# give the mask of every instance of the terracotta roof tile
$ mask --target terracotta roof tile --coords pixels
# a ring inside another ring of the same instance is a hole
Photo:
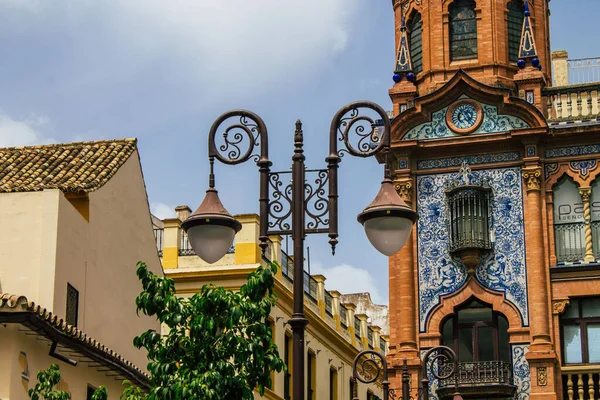
[[[40,191],[46,189],[59,189],[64,192],[91,192],[103,186],[127,160],[136,148],[137,144],[137,139],[120,139],[114,140],[20,147],[0,148],[0,192],[19,192]]]
[[[44,322],[49,326],[72,338],[81,343],[91,347],[107,356],[123,368],[133,371],[138,377],[138,381],[143,384],[147,385],[149,377],[148,375],[131,362],[125,359],[117,353],[90,337],[77,328],[69,324],[65,321],[46,309],[30,301],[24,296],[15,295],[6,293],[0,293],[0,313],[11,312],[19,313],[26,312],[32,314]]]

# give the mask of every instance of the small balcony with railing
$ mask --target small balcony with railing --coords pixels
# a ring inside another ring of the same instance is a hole
[[[600,366],[596,365],[597,366],[574,366],[562,367],[563,399],[568,400],[592,400],[600,398]]]
[[[600,58],[569,59],[567,51],[556,51],[552,53],[553,71],[553,85],[544,89],[543,94],[547,98],[548,116],[550,126],[578,123],[583,124],[600,123]]]
[[[440,380],[437,392],[440,400],[449,399],[453,399],[455,393],[459,392],[463,399],[513,399],[517,388],[514,384],[512,366],[510,362],[498,361],[480,361],[476,362],[458,362],[456,373],[449,378]],[[453,364],[439,364],[439,376],[448,376],[453,368]]]

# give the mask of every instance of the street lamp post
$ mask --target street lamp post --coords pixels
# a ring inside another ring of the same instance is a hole
[[[304,314],[303,265],[305,235],[316,233],[327,233],[333,254],[338,240],[338,169],[343,153],[365,158],[382,152],[385,164],[384,180],[376,197],[358,216],[358,220],[364,227],[367,237],[376,249],[388,256],[397,252],[404,245],[410,234],[417,215],[400,197],[394,189],[387,158],[390,147],[390,121],[385,111],[375,103],[360,101],[346,105],[337,112],[331,122],[329,142],[330,147],[326,170],[306,171],[301,121],[297,121],[294,136],[294,153],[292,159],[291,184],[283,185],[281,177],[290,172],[271,172],[270,168],[272,164],[268,157],[268,138],[266,124],[257,114],[244,110],[233,110],[225,113],[215,120],[209,132],[208,154],[210,163],[209,186],[205,198],[197,210],[182,223],[194,250],[201,258],[210,263],[218,261],[228,250],[241,226],[223,206],[215,188],[214,161],[218,160],[225,164],[234,165],[253,159],[258,166],[260,177],[260,224],[259,239],[263,255],[267,247],[269,235],[291,235],[294,249],[293,314],[289,322],[293,333],[293,361],[292,376],[294,400],[304,400],[304,338],[307,321]],[[222,131],[222,144],[217,145],[216,137],[222,124],[231,119],[236,119]],[[306,179],[306,172],[317,174],[314,188]],[[383,121],[383,131],[376,128],[376,119]],[[344,148],[338,150],[338,142],[344,143]],[[260,154],[254,154],[255,147],[260,147]],[[313,208],[308,207],[307,202],[313,202]],[[372,113],[379,117],[373,120]],[[325,198],[326,186],[329,192]]]
[[[410,376],[408,372],[407,363],[405,358],[402,370],[402,385],[401,390],[402,396],[399,398],[396,397],[395,389],[390,389],[390,383],[388,379],[388,366],[385,355],[379,352],[372,350],[366,350],[359,353],[355,358],[353,364],[353,373],[352,378],[354,383],[353,400],[359,400],[358,395],[357,382],[361,382],[367,384],[377,381],[381,383],[383,390],[383,400],[414,400],[415,398],[410,395]],[[446,346],[436,346],[431,348],[423,355],[421,367],[422,378],[421,382],[422,386],[418,392],[417,399],[425,400],[429,400],[429,373],[436,379],[440,379],[444,380],[449,379],[455,375],[458,369],[456,354],[452,349]],[[450,369],[441,373],[437,367],[443,365],[451,365]],[[462,400],[462,398],[456,389],[453,400]]]

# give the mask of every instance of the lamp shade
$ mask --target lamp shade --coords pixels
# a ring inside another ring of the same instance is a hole
[[[182,227],[186,232],[191,245],[197,255],[202,259],[208,263],[214,263],[223,257],[232,245],[235,234],[241,229],[241,223],[234,218],[225,208],[219,199],[217,190],[213,188],[209,188],[203,201],[196,211],[192,214],[182,223]]]
[[[364,227],[367,237],[373,246],[380,252],[387,256],[391,256],[400,250],[404,245],[408,239],[411,233],[413,223],[417,220],[417,213],[410,208],[397,193],[391,180],[387,178],[383,181],[379,191],[373,202],[366,207],[363,212],[358,215],[357,219]]]

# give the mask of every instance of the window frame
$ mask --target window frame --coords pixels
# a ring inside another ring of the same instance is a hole
[[[477,5],[476,0],[454,0],[448,7],[448,33],[449,47],[448,45],[450,62],[469,60],[474,60],[478,59],[478,53],[479,55],[478,46],[479,42],[478,41]],[[459,35],[458,33],[454,33],[454,23],[460,21],[470,21],[474,21],[475,30],[471,32],[467,32],[460,34],[460,35],[474,34],[474,39],[460,39],[460,41],[475,40],[476,45],[475,50],[475,54],[458,56],[453,54],[453,43],[458,41],[458,39],[453,39],[454,35]],[[454,21],[453,14],[453,10],[458,7],[463,8],[472,7],[474,18],[464,19]]]
[[[507,43],[508,61],[514,63],[518,62],[519,56],[519,51],[521,39],[523,22],[524,22],[524,2],[521,0],[510,0],[507,2],[507,6],[506,17],[507,23],[506,27],[507,31]],[[517,37],[512,35],[511,34],[511,14],[513,11],[515,16],[520,11],[521,22],[520,27],[518,30],[518,38],[516,42],[517,46],[516,54],[514,54],[514,60],[511,56],[511,37]],[[520,5],[519,11],[515,8],[511,8],[511,5],[517,4],[518,2]]]
[[[600,361],[596,362],[589,362],[589,347],[587,331],[587,325],[591,323],[600,324],[600,316],[592,317],[583,317],[583,301],[591,299],[599,299],[599,296],[589,296],[587,297],[580,297],[571,299],[571,303],[568,307],[572,307],[573,302],[577,301],[578,307],[578,317],[575,318],[571,317],[564,318],[564,313],[560,315],[560,332],[561,350],[563,355],[562,360],[562,365],[586,365],[590,364],[595,365],[599,365]],[[581,338],[581,356],[582,362],[578,363],[566,363],[566,355],[564,337],[564,325],[579,326]]]
[[[79,309],[79,292],[74,286],[67,282],[66,298],[65,305],[65,321],[69,324],[75,327],[79,326],[78,325]],[[74,295],[74,304],[71,302]],[[74,307],[74,310],[71,309]]]
[[[488,327],[492,328],[493,339],[494,343],[494,361],[512,362],[512,360],[501,360],[499,322],[500,317],[505,319],[509,328],[510,328],[508,320],[505,316],[498,312],[493,310],[492,306],[481,301],[475,298],[471,298],[464,303],[454,309],[454,313],[449,315],[443,319],[440,325],[440,332],[442,332],[442,344],[449,345],[448,343],[444,343],[444,328],[447,323],[452,321],[452,346],[450,346],[456,353],[458,360],[460,360],[460,341],[459,332],[460,328],[472,329],[472,346],[473,360],[459,362],[480,362],[479,355],[479,328]],[[475,307],[469,307],[473,302],[478,303],[481,307],[491,310],[491,321],[463,322],[459,322],[459,311]],[[510,349],[510,339],[508,345]]]
[[[416,12],[411,15],[407,25],[408,31],[409,45],[409,49],[413,70],[416,75],[423,71],[423,21],[421,13]],[[418,47],[416,46],[413,47],[413,42],[417,37],[420,39],[420,43]],[[420,50],[419,58],[415,60],[415,54],[417,49]],[[418,28],[418,35],[417,33],[415,28]]]

